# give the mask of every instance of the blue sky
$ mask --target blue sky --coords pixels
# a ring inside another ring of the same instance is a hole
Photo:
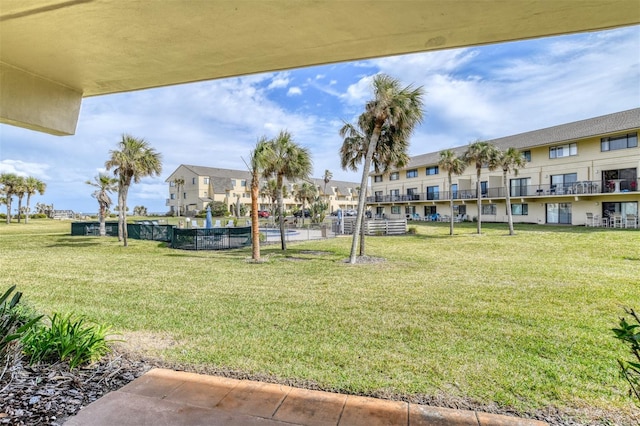
[[[337,64],[89,98],[83,101],[76,134],[63,138],[0,124],[0,171],[34,176],[48,183],[46,194],[32,197],[32,205],[38,202],[53,203],[56,208],[91,213],[97,211],[97,203],[91,196],[93,189],[84,183],[102,171],[110,150],[115,148],[123,133],[144,138],[163,155],[163,172],[159,178],[147,178],[130,189],[128,206],[143,205],[151,212],[164,212],[168,189],[165,179],[181,164],[237,169],[246,169],[244,161],[260,136],[274,137],[281,129],[289,129],[296,141],[310,149],[314,165],[314,177],[321,177],[325,169],[329,169],[337,180],[359,181],[359,174],[340,170],[339,150],[342,143],[338,131],[344,121],[354,121],[371,95],[371,78],[378,73],[386,73],[408,84],[425,87],[425,121],[412,136],[410,154],[415,155],[463,145],[478,139],[492,139],[629,109],[640,106],[640,26],[620,29]]]

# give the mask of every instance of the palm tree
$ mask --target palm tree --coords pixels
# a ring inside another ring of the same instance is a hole
[[[277,201],[277,190],[276,186],[277,184],[275,179],[268,179],[263,185],[260,190],[260,196],[268,199],[270,203],[271,207],[271,213],[275,214],[276,207]],[[285,194],[283,188],[283,197],[287,197],[286,192]]]
[[[27,214],[25,218],[25,223],[28,223],[29,214],[30,210],[30,200],[31,196],[37,192],[41,195],[43,195],[46,189],[46,185],[47,184],[34,177],[30,176],[25,179],[25,185],[27,197]]]
[[[307,202],[311,203],[315,200],[317,193],[317,189],[314,184],[308,182],[304,182],[301,184],[295,186],[295,200],[302,202],[302,223],[304,226],[305,211],[305,207]]]
[[[488,142],[477,140],[469,145],[463,156],[463,161],[469,165],[475,165],[477,177],[476,187],[477,207],[477,233],[481,235],[481,203],[482,199],[481,188],[481,170],[483,166],[487,166],[491,170],[495,170],[495,165],[491,160],[495,157],[496,147]]]
[[[124,246],[127,246],[126,212],[127,208],[126,204],[129,189],[132,183],[139,183],[142,178],[148,176],[159,175],[162,169],[161,158],[161,154],[157,152],[143,139],[124,134],[118,145],[119,149],[110,151],[110,159],[106,161],[105,166],[107,170],[114,169],[114,173],[118,178],[119,233],[119,240],[124,240]]]
[[[180,217],[181,213],[181,207],[180,202],[182,195],[182,188],[184,188],[185,182],[184,176],[179,178],[175,178],[173,182],[176,188],[177,194],[176,192],[177,204],[177,216]]]
[[[22,222],[21,221],[21,217],[23,212],[22,205],[22,201],[26,192],[26,185],[25,178],[21,176],[18,176],[13,188],[13,193],[17,196],[18,200],[18,223]]]
[[[106,213],[111,205],[112,201],[108,194],[117,190],[118,179],[109,175],[101,173],[97,176],[95,176],[93,182],[89,180],[85,182],[87,184],[97,188],[91,195],[98,201],[99,207],[99,220],[100,224],[99,231],[102,237],[106,236],[106,228],[105,224],[106,218]]]
[[[324,173],[323,179],[324,183],[323,193],[327,200],[328,201],[329,200],[329,196],[327,194],[326,189],[327,185],[331,180],[333,176],[330,170],[326,169]]]
[[[452,150],[447,149],[440,152],[440,159],[438,163],[439,167],[447,172],[448,176],[448,186],[450,194],[450,213],[451,211],[450,220],[450,235],[453,235],[454,225],[454,217],[453,213],[454,209],[454,195],[452,189],[452,175],[454,174],[459,175],[463,173],[466,167],[465,163],[461,158],[457,157]]]
[[[292,135],[286,131],[281,131],[277,137],[270,141],[270,148],[265,159],[265,167],[263,171],[263,177],[275,176],[276,182],[276,186],[279,214],[279,222],[282,250],[286,250],[286,246],[284,220],[284,208],[283,189],[284,179],[291,181],[298,179],[307,179],[312,169],[312,164],[310,155],[308,149],[300,146],[293,139]]]
[[[0,183],[3,187],[3,193],[5,194],[6,214],[6,223],[9,224],[11,223],[11,218],[12,198],[15,193],[15,188],[18,183],[19,178],[16,174],[10,173],[2,173],[0,176]]]
[[[249,167],[251,175],[251,197],[252,249],[252,259],[257,262],[260,258],[260,235],[258,211],[258,200],[260,196],[260,178],[265,167],[267,158],[272,154],[268,151],[272,148],[269,140],[264,136],[258,140],[254,149],[251,153]]]
[[[356,252],[358,237],[358,231],[362,228],[368,183],[368,178],[372,162],[376,165],[384,167],[395,166],[407,161],[408,140],[415,126],[422,121],[423,113],[422,88],[414,89],[411,85],[401,89],[399,81],[383,74],[379,74],[373,78],[374,99],[366,103],[365,112],[360,115],[357,128],[348,124],[341,129],[340,133],[342,137],[346,136],[341,151],[342,167],[357,170],[357,164],[364,160],[358,206],[350,256],[350,263],[354,264],[356,260]],[[365,253],[361,249],[361,256]],[[361,248],[364,241],[362,237]]]
[[[506,196],[509,231],[509,235],[514,235],[513,221],[512,217],[510,193],[507,176],[509,172],[513,171],[516,177],[518,175],[519,169],[525,167],[526,161],[519,150],[510,146],[504,151],[498,151],[496,156],[494,158],[493,162],[496,168],[501,168],[503,172],[503,186]]]

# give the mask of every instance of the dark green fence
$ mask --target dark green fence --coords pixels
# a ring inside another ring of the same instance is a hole
[[[172,229],[175,227],[171,225],[138,224],[127,224],[127,229],[128,237],[133,239],[150,240],[168,242],[172,242]],[[71,225],[71,235],[88,235],[99,236],[99,222],[73,222]],[[118,222],[105,222],[106,236],[118,236]]]
[[[251,227],[230,227],[228,228],[211,228],[189,229],[180,229],[174,228],[173,233],[173,239],[171,243],[171,247],[176,249],[191,250],[220,250],[244,247],[251,245]]]
[[[75,236],[82,235],[84,236],[89,235],[100,236],[99,229],[100,225],[99,222],[71,222],[71,235]],[[118,236],[118,221],[114,222],[105,222],[106,231],[106,235],[111,236]]]

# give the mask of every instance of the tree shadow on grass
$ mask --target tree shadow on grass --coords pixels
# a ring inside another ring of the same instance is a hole
[[[56,243],[48,245],[47,247],[84,247],[95,246],[99,245],[99,241],[84,239],[79,239],[76,237],[66,237],[64,238],[58,238]]]

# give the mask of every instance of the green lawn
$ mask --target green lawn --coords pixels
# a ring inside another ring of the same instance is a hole
[[[633,412],[624,381],[619,376],[615,358],[626,356],[624,347],[611,336],[624,305],[640,309],[640,231],[527,225],[516,225],[517,236],[507,237],[506,225],[484,224],[482,236],[475,235],[475,224],[456,224],[456,236],[448,237],[448,224],[416,223],[418,235],[367,238],[368,255],[384,258],[384,262],[351,266],[344,263],[351,243],[349,238],[291,244],[285,255],[275,245],[262,249],[267,263],[249,263],[250,250],[219,252],[190,252],[169,249],[156,242],[132,240],[126,249],[114,238],[70,237],[70,222],[36,220],[29,224],[0,224],[0,290],[16,283],[26,299],[44,313],[73,311],[113,325],[118,331],[167,335],[179,342],[157,354],[169,361],[315,383],[325,389],[377,395],[399,394],[419,402],[461,398],[482,405],[496,404],[528,415],[554,408],[597,418],[599,412]]]

